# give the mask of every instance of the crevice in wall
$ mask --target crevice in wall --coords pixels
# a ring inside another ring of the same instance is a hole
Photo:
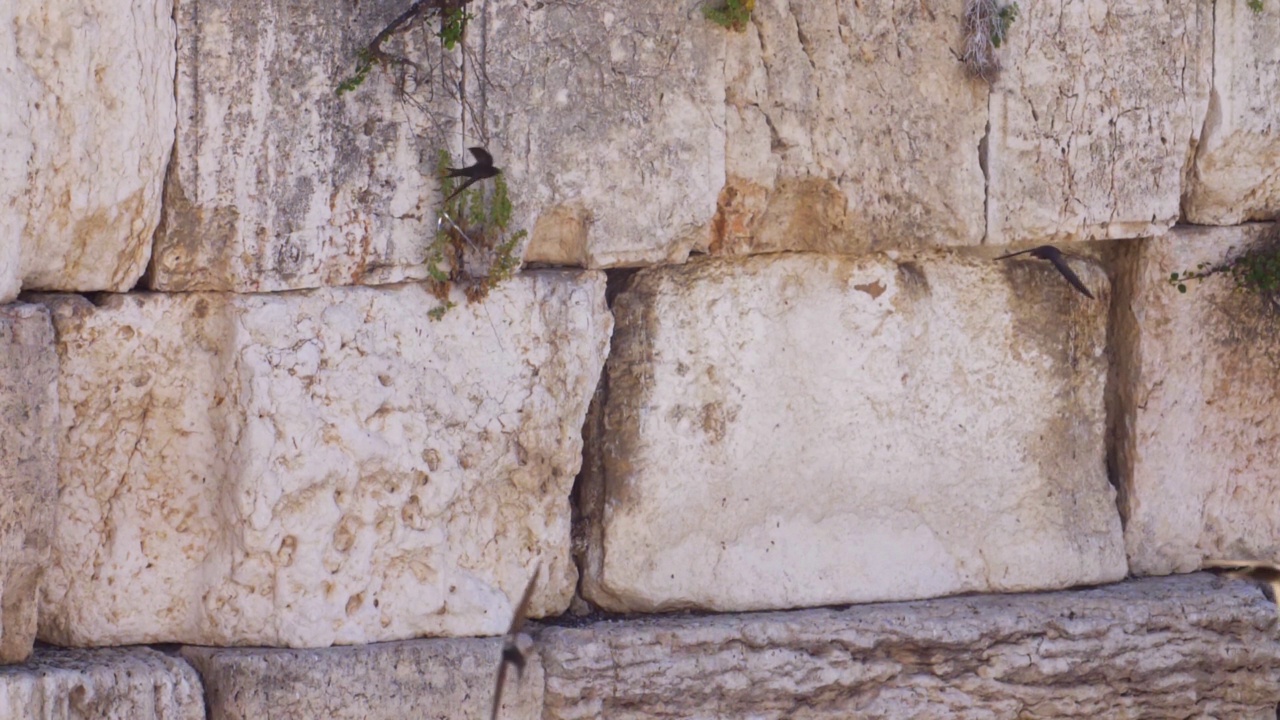
[[[591,400],[581,433],[583,442],[583,455],[581,469],[575,478],[570,497],[571,507],[571,556],[578,569],[578,581],[568,614],[572,617],[600,616],[603,612],[584,597],[583,580],[587,571],[588,549],[594,546],[598,548],[601,541],[599,524],[595,521],[602,510],[605,483],[603,458],[604,424],[604,408],[608,395],[607,363],[602,372]],[[606,270],[606,303],[612,313],[617,296],[625,290],[639,270],[632,268]]]
[[[991,126],[991,92],[988,88],[987,105],[987,120],[983,134],[978,144],[978,158],[984,181],[983,204],[983,222],[984,228],[981,243],[985,245],[989,236],[990,219],[989,215],[990,195],[990,181],[989,158]]]
[[[1136,290],[1139,258],[1145,239],[1111,241],[1105,244],[1104,259],[1111,275],[1112,292],[1107,329],[1108,368],[1104,392],[1104,405],[1106,418],[1105,437],[1105,452],[1107,475],[1116,492],[1116,500],[1122,526],[1126,526],[1129,518],[1129,487],[1133,466],[1134,422],[1136,409],[1134,396],[1135,378],[1141,367],[1141,345],[1138,325],[1131,301]]]

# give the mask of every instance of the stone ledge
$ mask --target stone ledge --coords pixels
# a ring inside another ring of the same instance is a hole
[[[1038,594],[980,596],[780,613],[604,621],[577,628],[545,628],[538,637],[547,681],[544,719],[736,717],[767,718],[905,718],[909,717],[1014,718],[1185,717],[1274,718],[1280,695],[1280,645],[1276,638],[1276,609],[1253,584],[1202,575],[1137,580],[1091,589]]]
[[[346,718],[365,720],[416,718],[489,718],[502,642],[499,638],[479,639],[422,640],[314,650],[183,648],[183,656],[198,668],[205,684],[210,720],[311,720],[317,718]],[[537,653],[529,654],[522,681],[517,684],[512,677],[505,685],[501,718],[538,719],[542,703],[543,672]]]
[[[195,669],[179,658],[148,648],[141,647],[94,650],[71,650],[38,647],[27,664],[0,668],[0,717],[53,720],[206,720],[201,683]]]

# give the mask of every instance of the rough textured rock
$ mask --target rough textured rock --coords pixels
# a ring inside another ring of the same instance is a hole
[[[1208,113],[1189,177],[1183,207],[1189,222],[1228,225],[1248,220],[1271,219],[1280,215],[1280,143],[1274,130],[1280,122],[1280,56],[1276,52],[1275,38],[1280,31],[1280,7],[1263,2],[1261,12],[1253,12],[1244,2],[1219,2],[1214,4],[1214,37],[1213,84]]]
[[[173,162],[166,184],[164,222],[157,236],[150,285],[159,290],[230,290],[246,292],[360,283],[374,284],[426,277],[425,256],[435,230],[437,152],[462,149],[443,140],[451,125],[449,103],[443,100],[420,106],[398,99],[390,75],[376,70],[363,87],[339,97],[337,85],[355,72],[355,52],[405,9],[405,3],[389,0],[319,4],[274,0],[248,4],[231,0],[176,0],[174,14],[179,28],[177,74],[178,129]],[[439,45],[414,33],[412,51]]]
[[[1099,300],[1078,295],[1047,263],[1035,260],[1006,262],[928,255],[894,261],[884,258],[847,259],[796,254],[640,271],[614,304],[618,325],[608,366],[602,454],[604,475],[585,496],[595,535],[583,578],[586,597],[611,610],[709,609],[745,610],[926,597],[960,592],[1041,589],[1120,579],[1126,572],[1118,515],[1104,466],[1105,324],[1109,293],[1103,271],[1089,262],[1077,266]]]
[[[400,720],[404,718],[489,719],[502,640],[454,639],[400,642],[318,650],[305,650],[184,648],[183,655],[197,667],[205,685],[210,720],[311,720],[315,718],[350,718],[354,720]],[[522,681],[511,678],[504,687],[501,719],[541,718],[544,675],[538,653],[529,653]]]
[[[789,250],[853,253],[896,247],[979,244],[985,232],[984,201],[985,183],[978,152],[987,120],[987,84],[968,75],[959,61],[962,3],[852,3],[833,0],[760,0],[745,33],[729,33],[726,72],[726,184],[720,196],[720,211],[711,233],[711,251],[724,254]]]
[[[206,716],[200,680],[195,670],[181,659],[147,648],[109,649],[88,651],[39,648],[26,665],[0,668],[0,718],[38,718],[42,720],[204,720]]]
[[[1268,560],[1280,557],[1280,515],[1275,511],[1280,494],[1280,420],[1274,412],[1280,400],[1280,377],[1276,372],[1280,343],[1275,307],[1266,300],[1236,290],[1230,278],[1220,274],[1202,282],[1190,282],[1184,295],[1167,282],[1171,273],[1196,269],[1201,262],[1215,265],[1278,233],[1273,224],[1239,228],[1179,228],[1162,238],[1145,241],[1128,251],[1122,261],[1124,290],[1115,325],[1119,398],[1117,458],[1126,524],[1125,537],[1132,570],[1145,574],[1183,572],[1200,567],[1205,559],[1252,557]]]
[[[1126,3],[1023,3],[1003,49],[1005,69],[992,91],[986,166],[988,173],[988,242],[1001,244],[1029,239],[1135,238],[1166,230],[1178,217],[1184,170],[1192,157],[1207,108],[1213,54],[1211,0],[1144,0]]]
[[[487,76],[493,86],[487,95],[489,131],[511,183],[512,196],[531,233],[526,260],[595,267],[626,266],[683,261],[694,244],[703,241],[724,181],[725,123],[723,60],[725,32],[701,17],[701,0],[638,3],[627,0],[590,0],[572,3],[502,0],[486,3],[484,36]]]
[[[581,461],[581,425],[603,363],[612,322],[604,303],[604,279],[601,273],[544,272],[520,275],[478,304],[455,307],[436,323],[427,314],[440,303],[422,285],[331,289],[278,295],[144,294],[110,297],[98,308],[79,298],[51,298],[63,369],[60,384],[64,434],[56,540],[40,606],[40,637],[67,646],[169,641],[214,645],[253,644],[310,647],[436,635],[501,633],[536,561],[542,562],[542,578],[532,603],[533,616],[562,612],[572,595],[577,573],[569,558],[570,488]]]
[[[132,288],[145,269],[160,208],[161,186],[174,135],[174,30],[170,0],[94,0],[90,2],[11,0],[0,7],[0,135],[0,255],[0,303],[16,296],[19,287],[67,290],[126,290]]]
[[[37,591],[48,556],[57,485],[58,430],[57,363],[53,330],[47,309],[32,305],[11,305],[0,307],[0,663],[22,662],[30,655],[36,632]]]
[[[770,614],[600,622],[581,628],[547,628],[538,638],[547,679],[545,718],[678,718],[701,717],[802,718],[895,718],[918,717],[991,718],[1167,718],[1176,717],[1273,718],[1280,693],[1280,647],[1275,638],[1275,607],[1252,585],[1200,576],[1152,579],[1081,591],[1015,596],[980,596],[907,603]]]

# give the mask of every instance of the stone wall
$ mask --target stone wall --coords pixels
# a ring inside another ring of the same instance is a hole
[[[379,67],[353,92],[335,93],[363,44],[409,5],[400,0],[314,5],[223,0],[17,1],[0,11],[0,210],[0,516],[0,718],[489,717],[506,628],[534,568],[528,663],[504,688],[501,717],[1275,717],[1280,691],[1276,607],[1251,583],[1196,572],[1222,559],[1280,560],[1280,316],[1274,294],[1243,292],[1224,271],[1176,289],[1169,275],[1219,267],[1280,244],[1278,6],[1221,0],[1023,6],[1000,50],[1005,70],[988,82],[963,66],[964,3],[759,0],[741,32],[707,21],[700,0],[670,2],[473,0],[467,37],[450,50],[425,25],[387,45],[418,66]],[[480,299],[438,284],[439,155],[479,144],[492,151],[508,185],[525,268]],[[1044,258],[998,256],[1053,242],[1064,254],[1061,271]]]

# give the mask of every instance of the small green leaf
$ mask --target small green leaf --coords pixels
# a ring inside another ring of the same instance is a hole
[[[1184,293],[1184,295],[1187,291],[1187,286],[1184,284],[1179,284],[1177,287],[1180,293]]]

